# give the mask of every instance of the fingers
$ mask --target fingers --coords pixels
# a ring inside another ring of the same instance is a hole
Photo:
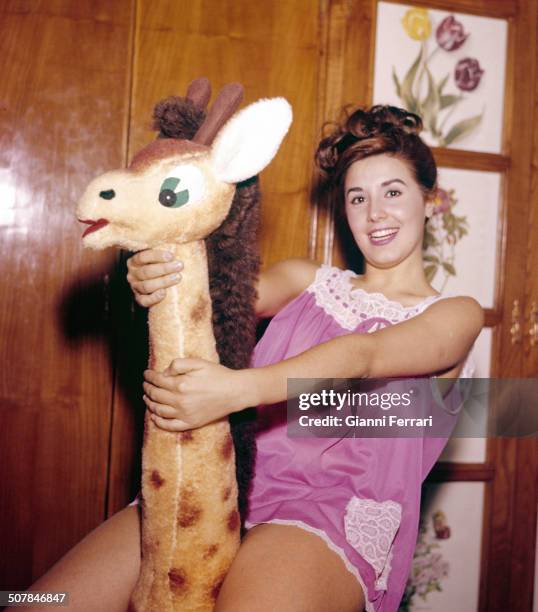
[[[163,251],[156,249],[147,249],[138,252],[130,258],[127,263],[128,267],[131,266],[139,267],[147,264],[171,262],[173,259],[173,254],[168,251]]]
[[[166,419],[153,415],[152,414],[151,418],[154,423],[161,429],[171,432],[176,432],[189,430],[194,428],[193,427],[178,419]]]
[[[164,389],[147,382],[143,382],[143,386],[146,396],[152,401],[162,405],[170,406],[175,404],[176,398],[172,390]]]
[[[183,374],[193,370],[202,368],[209,363],[204,360],[193,358],[176,358],[171,362],[169,366],[164,372],[165,375]]]
[[[143,395],[143,399],[148,409],[156,416],[166,419],[171,419],[177,416],[175,409],[170,406],[157,403],[151,400],[147,395]]]
[[[175,377],[167,376],[161,373],[157,372],[153,370],[146,370],[144,373],[144,378],[146,382],[157,387],[160,387],[173,392],[179,390],[178,378]]]
[[[175,418],[177,414],[176,410],[170,406],[157,403],[153,401],[145,394],[143,398],[146,405],[151,414],[152,421],[161,429],[172,432],[184,431],[193,428],[193,426],[177,418]]]
[[[179,271],[183,269],[183,262],[174,261],[172,252],[148,249],[137,253],[127,260],[128,273],[127,279],[134,293],[135,299],[141,306],[149,307],[164,299],[166,289],[178,283],[182,279]]]
[[[158,277],[142,281],[136,280],[136,276],[133,274],[127,276],[128,280],[133,290],[142,295],[147,295],[152,294],[161,289],[165,289],[178,283],[182,276],[177,272],[161,275],[163,273],[158,271]]]

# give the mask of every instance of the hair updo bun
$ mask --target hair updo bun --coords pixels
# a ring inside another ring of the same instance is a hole
[[[387,106],[377,105],[372,107],[369,111],[359,109],[351,115],[346,123],[347,131],[360,138],[368,138],[397,129],[401,130],[408,134],[419,134],[423,126],[421,118],[415,114],[393,106]]]
[[[391,154],[408,163],[414,172],[415,178],[425,196],[431,196],[435,190],[437,175],[436,165],[430,148],[423,142],[419,135],[423,127],[422,119],[416,114],[397,107],[385,105],[376,105],[367,110],[359,108],[346,115],[340,123],[332,124],[333,128],[330,134],[321,140],[315,155],[316,162],[331,187],[341,186],[347,170],[352,163],[369,156],[385,153]]]

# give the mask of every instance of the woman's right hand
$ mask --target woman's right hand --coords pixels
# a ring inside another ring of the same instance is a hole
[[[127,279],[134,294],[136,302],[143,307],[149,307],[155,305],[165,297],[166,289],[178,283],[181,279],[180,271],[183,267],[183,263],[173,259],[173,253],[151,249],[147,249],[137,253],[127,260],[127,266],[128,270]]]

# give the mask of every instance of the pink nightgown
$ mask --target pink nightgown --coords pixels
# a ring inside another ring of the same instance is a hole
[[[448,438],[419,437],[411,438],[300,438],[287,436],[286,403],[258,407],[257,458],[245,525],[248,529],[260,523],[295,525],[317,534],[342,558],[348,570],[357,578],[365,594],[367,611],[396,612],[403,595],[417,540],[422,483],[443,450]],[[334,337],[350,333],[367,333],[402,321],[420,313],[442,296],[430,296],[415,306],[405,307],[377,293],[368,293],[351,285],[350,278],[356,276],[354,272],[323,265],[318,270],[313,283],[274,317],[255,349],[251,365],[258,368],[293,356]],[[471,366],[468,359],[460,376],[471,376]],[[458,414],[449,414],[455,425]]]

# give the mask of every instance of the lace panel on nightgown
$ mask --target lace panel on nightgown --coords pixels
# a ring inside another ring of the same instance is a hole
[[[387,299],[383,294],[367,292],[360,288],[354,288],[349,280],[357,276],[353,271],[341,269],[323,264],[317,270],[314,282],[306,290],[314,295],[316,304],[335,319],[340,326],[349,330],[355,330],[361,322],[371,318],[385,319],[394,324],[403,321],[424,311],[434,301],[448,295],[436,295],[427,297],[417,305],[406,307],[398,302]],[[475,370],[474,361],[469,353],[460,374],[460,378],[472,378]],[[372,333],[383,325],[375,324],[367,332]]]
[[[315,296],[316,304],[335,319],[341,327],[352,331],[363,321],[373,317],[382,318],[387,320],[394,324],[407,319],[419,313],[431,302],[440,296],[431,296],[414,306],[406,307],[397,302],[389,300],[381,293],[371,293],[351,286],[350,279],[356,276],[352,270],[343,270],[323,264],[317,271],[315,280],[307,290]],[[355,296],[360,296],[358,301]]]
[[[346,538],[349,543],[373,568],[375,572],[375,587],[379,590],[387,590],[387,583],[391,567],[393,541],[400,525],[402,513],[401,504],[392,500],[388,500],[381,502],[371,499],[353,496],[347,504],[344,520]]]

